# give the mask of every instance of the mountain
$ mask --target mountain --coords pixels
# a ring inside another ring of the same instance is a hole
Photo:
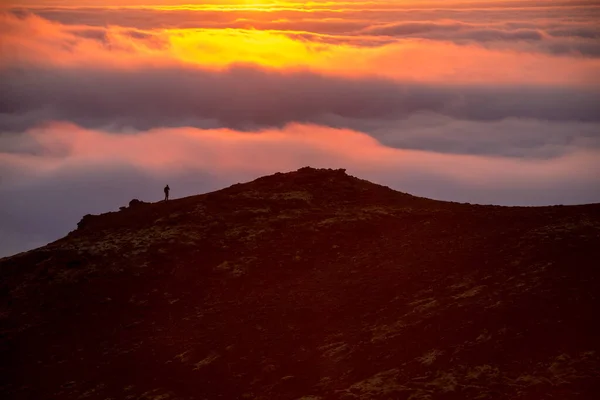
[[[273,175],[211,193],[159,203],[133,202],[118,212],[85,216],[71,234],[45,247],[0,260],[0,397],[7,399],[185,400],[190,399],[411,399],[595,399],[600,391],[600,205],[537,207],[499,207],[442,202],[412,196],[347,175],[344,170],[301,169],[290,173]]]

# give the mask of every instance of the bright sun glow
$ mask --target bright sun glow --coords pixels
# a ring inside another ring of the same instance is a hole
[[[378,77],[387,79],[451,83],[484,82],[490,81],[511,83],[524,82],[531,84],[573,84],[582,85],[599,84],[600,58],[578,58],[575,62],[571,59],[550,54],[482,47],[437,40],[404,38],[394,39],[385,35],[317,33],[299,29],[297,22],[267,13],[252,12],[245,18],[227,14],[224,22],[214,22],[225,27],[140,29],[112,26],[106,28],[65,26],[33,16],[27,18],[3,16],[4,32],[1,65],[9,65],[18,61],[48,63],[76,68],[83,65],[128,68],[138,68],[144,65],[182,65],[217,70],[226,69],[234,65],[250,65],[287,72],[300,70],[343,77]],[[45,44],[55,40],[63,44],[58,47],[49,47]],[[301,24],[320,24],[306,18]],[[101,41],[97,40],[96,32],[102,32]],[[338,21],[334,19],[328,22],[334,26]]]

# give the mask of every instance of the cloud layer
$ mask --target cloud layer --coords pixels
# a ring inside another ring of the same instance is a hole
[[[400,38],[417,38],[465,44],[484,44],[489,47],[510,48],[553,54],[567,54],[594,57],[600,56],[599,44],[600,30],[597,21],[600,16],[600,2],[592,1],[538,2],[518,1],[506,2],[481,1],[454,3],[429,2],[409,3],[385,2],[338,2],[314,3],[309,8],[286,5],[258,6],[204,4],[193,6],[122,8],[111,7],[103,9],[80,7],[42,7],[34,9],[14,9],[13,14],[23,16],[32,12],[46,19],[69,25],[82,25],[94,27],[119,26],[142,30],[167,29],[250,29],[288,33],[294,37],[302,36],[317,40],[340,43],[391,43]]]

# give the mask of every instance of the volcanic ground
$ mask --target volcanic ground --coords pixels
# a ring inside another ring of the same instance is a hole
[[[600,392],[600,205],[533,207],[508,207],[460,204],[415,197],[347,175],[345,171],[304,168],[294,172],[269,176],[211,193],[157,203],[133,202],[119,211],[83,217],[76,230],[48,246],[0,260],[0,397],[7,399],[189,400],[194,399],[273,399],[316,400],[411,399],[597,399]]]

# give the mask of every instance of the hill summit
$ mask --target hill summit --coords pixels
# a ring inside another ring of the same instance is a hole
[[[537,207],[480,206],[436,201],[412,196],[347,175],[344,170],[301,169],[295,172],[272,175],[207,194],[156,203],[133,202],[117,212],[85,216],[68,236],[41,248],[0,260],[0,396],[7,399],[102,399],[163,400],[214,399],[413,399],[593,399],[600,391],[600,327],[596,318],[599,308],[600,205]]]

